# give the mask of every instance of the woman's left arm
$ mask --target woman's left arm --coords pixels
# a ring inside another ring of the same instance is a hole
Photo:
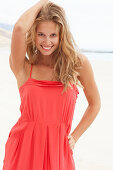
[[[72,136],[75,140],[75,142],[79,139],[82,134],[84,133],[94,120],[96,117],[99,111],[101,106],[101,102],[100,97],[96,83],[94,78],[94,74],[90,63],[88,59],[85,55],[82,54],[83,65],[81,70],[79,71],[80,75],[78,78],[81,83],[84,87],[84,89],[83,90],[85,95],[88,102],[88,106],[80,122],[73,132],[72,131]]]

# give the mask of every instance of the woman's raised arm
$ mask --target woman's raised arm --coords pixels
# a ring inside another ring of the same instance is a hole
[[[26,52],[26,34],[27,32],[31,27],[33,23],[34,22],[37,15],[43,6],[48,0],[41,0],[25,12],[23,13],[14,26],[13,33],[12,31],[11,47],[11,51],[9,59],[9,63],[12,70],[16,77],[17,77],[17,75],[23,68],[23,71],[25,66]]]

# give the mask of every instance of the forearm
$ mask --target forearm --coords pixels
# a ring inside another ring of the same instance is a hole
[[[18,21],[16,22],[15,26],[20,26],[21,27],[23,32],[26,33],[27,33],[27,32],[31,27],[35,20],[37,15],[47,0],[41,0],[33,6],[22,14]]]
[[[73,134],[71,134],[74,138],[76,142],[80,137],[87,129],[89,127],[96,117],[100,109],[100,105],[96,106],[98,105],[94,106],[91,106],[89,105],[86,110],[81,120],[75,129],[72,133]]]

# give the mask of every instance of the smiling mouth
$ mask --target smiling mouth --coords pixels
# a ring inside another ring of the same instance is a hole
[[[44,50],[48,51],[54,46],[49,47],[45,47],[41,45],[41,46]]]

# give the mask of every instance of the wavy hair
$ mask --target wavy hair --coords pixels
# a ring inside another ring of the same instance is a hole
[[[29,31],[28,30],[26,38],[27,48],[27,53],[29,60],[29,62],[33,64],[37,64],[40,56],[38,54],[34,56],[34,51],[36,50],[36,46],[35,44],[36,40],[36,36],[37,26],[40,22],[47,21],[52,21],[56,23],[59,29],[59,45],[57,49],[53,52],[51,60],[51,67],[55,68],[54,69],[54,74],[55,80],[62,82],[64,85],[63,93],[67,88],[69,85],[71,88],[70,83],[71,83],[76,85],[77,83],[80,87],[84,88],[83,87],[78,79],[78,76],[80,76],[79,72],[76,71],[79,69],[81,69],[82,65],[82,59],[80,53],[81,53],[75,42],[73,37],[70,31],[69,25],[67,21],[65,12],[63,8],[58,5],[57,5],[54,3],[49,1],[49,2],[45,4],[37,15],[33,24]]]

